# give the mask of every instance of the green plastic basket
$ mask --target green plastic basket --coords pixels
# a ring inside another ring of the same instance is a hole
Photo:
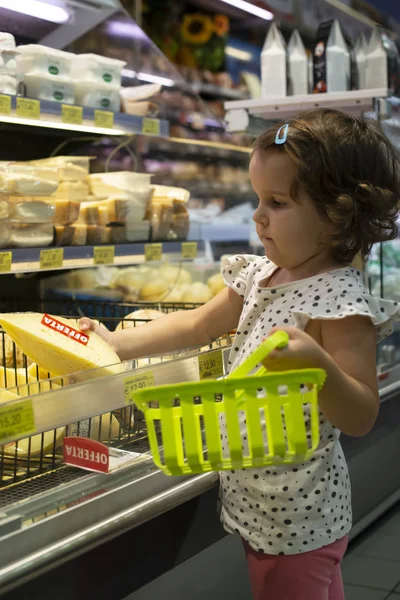
[[[319,425],[318,392],[325,382],[326,374],[323,369],[307,369],[270,373],[263,366],[253,375],[248,374],[275,348],[284,346],[289,342],[286,332],[278,332],[269,338],[245,361],[227,377],[223,379],[167,385],[136,391],[133,397],[135,403],[145,416],[151,450],[155,464],[167,475],[185,475],[232,469],[256,468],[270,465],[289,464],[303,462],[311,458],[319,443]],[[226,435],[226,443],[222,444],[221,437]],[[161,433],[161,449],[158,437],[157,432]]]

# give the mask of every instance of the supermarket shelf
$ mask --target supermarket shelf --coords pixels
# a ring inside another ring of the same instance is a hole
[[[230,101],[225,103],[227,128],[229,132],[247,130],[251,116],[269,120],[289,117],[301,111],[319,107],[342,109],[359,113],[372,110],[376,98],[386,98],[388,91],[384,88],[377,89],[359,90],[344,92],[334,92],[323,94],[312,94],[297,96],[290,96],[278,98],[269,98],[253,100]]]
[[[148,242],[116,245],[98,246],[73,246],[61,248],[36,248],[4,249],[0,250],[0,274],[11,273],[22,273],[49,270],[57,270],[92,267],[101,264],[102,257],[95,259],[95,255],[100,249],[106,253],[105,264],[122,265],[130,265],[141,264],[149,260],[155,261],[158,259],[149,257],[154,246],[161,245],[161,261],[177,262],[184,260],[191,260],[182,256],[182,242],[174,242],[152,243]],[[205,252],[205,245],[203,241],[197,241],[197,257],[203,257]],[[7,253],[12,253],[12,262],[5,269],[2,263],[3,257],[7,260]],[[51,265],[43,267],[43,262],[50,259]],[[46,256],[46,252],[54,254],[54,258]],[[63,251],[62,261],[60,265],[60,251]],[[113,254],[113,261],[109,258]]]
[[[1,95],[1,99],[10,99],[0,103],[0,123],[18,126],[42,128],[93,134],[101,136],[117,136],[133,134],[155,135],[166,138],[169,134],[169,122],[165,120],[152,119],[121,113],[112,113],[105,110],[103,117],[104,127],[96,123],[95,109],[83,107],[82,116],[76,115],[76,123],[64,122],[64,119],[71,120],[71,108],[73,114],[75,109],[79,112],[80,107],[47,101],[38,101],[40,105],[40,118],[29,117],[27,111],[22,111],[18,115],[16,109],[17,97]],[[64,112],[69,110],[69,117]],[[7,103],[11,102],[11,108]]]

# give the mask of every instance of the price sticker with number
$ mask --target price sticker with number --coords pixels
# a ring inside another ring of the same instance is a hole
[[[94,123],[96,127],[107,128],[114,128],[114,113],[109,111],[95,110],[94,113]]]
[[[8,440],[12,440],[18,437],[31,435],[36,431],[35,427],[34,414],[32,400],[28,399],[20,402],[14,402],[4,406],[0,406],[0,444],[4,443]]]
[[[12,110],[12,106],[11,97],[6,95],[0,95],[0,114],[3,115],[10,115]]]
[[[124,389],[125,405],[129,405],[133,404],[134,400],[134,395],[136,391],[144,389],[150,387],[154,386],[154,371],[149,371],[141,374],[135,375],[129,377],[124,380]]]
[[[12,259],[12,252],[10,251],[8,252],[0,252],[0,272],[7,272],[11,271]]]
[[[68,105],[62,104],[62,122],[65,123],[72,124],[81,125],[83,121],[83,108],[79,106]]]
[[[40,251],[40,269],[58,269],[63,267],[64,252],[64,248],[59,248],[55,249],[45,249]]]
[[[145,244],[145,260],[148,261],[161,261],[162,259],[162,245],[161,243],[158,243],[154,244]]]
[[[115,246],[100,246],[98,247],[94,247],[93,256],[95,265],[109,265],[114,263],[115,251]]]
[[[223,359],[222,350],[216,350],[211,352],[199,355],[198,360],[200,379],[216,379],[223,376],[224,372],[223,367]]]
[[[148,135],[160,136],[160,121],[156,119],[147,118],[143,118],[142,129],[142,133]]]
[[[17,97],[16,102],[16,115],[19,117],[35,119],[40,119],[40,101],[21,97]]]
[[[197,242],[182,242],[182,258],[185,259],[195,259],[197,256],[198,247]]]

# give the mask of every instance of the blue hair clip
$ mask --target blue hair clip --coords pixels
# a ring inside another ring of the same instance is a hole
[[[281,126],[278,131],[276,135],[275,142],[278,145],[283,144],[286,142],[288,133],[289,124],[284,124],[286,125]],[[283,131],[282,136],[281,135],[281,131],[282,133]]]

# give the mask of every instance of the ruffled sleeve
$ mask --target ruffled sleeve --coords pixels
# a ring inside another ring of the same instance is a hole
[[[221,259],[222,267],[222,274],[226,285],[232,289],[243,298],[246,296],[246,292],[249,288],[249,277],[251,269],[258,257],[250,255],[236,255],[229,257],[226,256]]]
[[[400,321],[400,306],[398,302],[381,299],[364,292],[350,292],[344,291],[339,294],[325,298],[316,297],[312,303],[306,303],[304,307],[300,306],[291,311],[297,327],[304,330],[307,324],[310,319],[340,319],[351,316],[358,315],[369,317],[375,326],[377,331],[377,341],[378,343],[391,334],[393,330],[393,321]]]

